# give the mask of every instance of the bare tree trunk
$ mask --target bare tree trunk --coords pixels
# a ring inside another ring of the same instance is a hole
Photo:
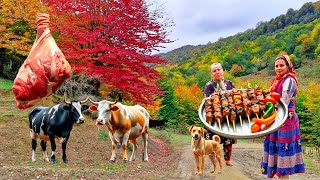
[[[4,63],[2,59],[0,59],[0,77],[3,77],[4,79]],[[1,54],[1,53],[0,52],[0,54]]]
[[[0,77],[6,78],[5,77],[4,72],[4,68],[5,54],[5,49],[4,48],[0,48]]]

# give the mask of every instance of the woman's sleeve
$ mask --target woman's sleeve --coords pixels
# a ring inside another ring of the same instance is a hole
[[[204,88],[204,93],[205,97],[209,97],[214,91],[215,90],[212,83],[210,81],[207,83],[206,84]]]
[[[236,88],[235,87],[232,81],[230,81],[231,83],[232,88]]]
[[[204,95],[205,97],[209,97],[211,93],[210,92],[210,85],[207,83],[204,88]]]
[[[287,78],[283,84],[282,91],[282,97],[283,99],[285,104],[288,105],[290,102],[290,100],[294,93],[297,87],[296,81],[292,78]]]

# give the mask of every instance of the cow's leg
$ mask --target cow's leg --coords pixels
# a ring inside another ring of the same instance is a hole
[[[56,147],[55,138],[54,140],[54,135],[51,135],[50,137],[49,135],[52,150],[51,160],[50,160],[52,164],[55,164],[56,162],[55,153]]]
[[[135,159],[136,152],[137,148],[137,144],[136,139],[132,141],[132,142],[133,147],[132,154],[129,161],[134,161]]]
[[[147,144],[148,146],[148,133],[146,132],[145,131],[142,135],[144,146],[144,150],[142,155],[143,157],[142,156],[143,161],[146,161],[144,162],[148,161]]]
[[[128,161],[127,157],[127,153],[126,148],[127,148],[127,144],[129,137],[130,131],[124,134],[123,135],[122,148],[123,162],[127,162]]]
[[[43,151],[43,157],[44,161],[49,162],[49,161],[46,149],[46,141],[42,140],[41,141],[40,145],[41,143],[41,147]]]
[[[36,143],[36,139],[32,139],[32,162],[35,162],[36,160],[36,148],[37,144]]]
[[[116,142],[114,142],[114,138],[111,132],[109,130],[109,136],[111,140],[112,144],[112,151],[111,149],[112,153],[110,160],[111,162],[115,162],[116,156]]]
[[[63,154],[62,158],[64,163],[68,163],[68,160],[66,156],[66,148],[68,139],[67,137],[64,143],[62,143],[62,150]]]

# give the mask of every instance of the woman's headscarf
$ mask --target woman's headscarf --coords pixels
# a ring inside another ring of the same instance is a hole
[[[273,80],[271,85],[270,92],[272,92],[276,91],[277,88],[281,81],[281,79],[282,79],[288,76],[292,77],[296,82],[297,86],[298,85],[298,81],[296,76],[296,72],[293,67],[292,62],[288,55],[281,55],[283,56],[278,56],[276,59],[276,61],[280,59],[285,60],[287,63],[289,67],[289,72],[283,75],[277,75]]]

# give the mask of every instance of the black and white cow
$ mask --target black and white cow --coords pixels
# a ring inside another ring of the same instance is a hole
[[[43,152],[43,157],[45,161],[49,162],[49,161],[46,149],[46,145],[47,141],[50,141],[52,150],[51,163],[56,163],[55,154],[56,147],[55,138],[58,138],[60,143],[62,144],[62,149],[63,153],[62,158],[64,163],[68,163],[68,160],[66,156],[66,146],[74,123],[80,124],[84,122],[82,111],[88,109],[89,105],[81,105],[89,99],[81,101],[74,100],[70,102],[64,98],[65,104],[60,104],[53,106],[49,107],[45,107],[39,106],[33,109],[29,114],[29,119],[30,135],[32,139],[32,162],[36,161],[35,153],[37,144],[36,139],[38,136],[41,140],[41,145]]]

